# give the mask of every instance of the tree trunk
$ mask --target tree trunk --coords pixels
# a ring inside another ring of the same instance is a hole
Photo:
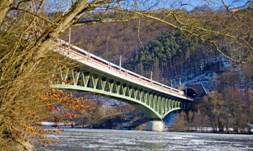
[[[13,0],[0,0],[0,26],[3,22],[3,21],[7,14],[9,10],[11,5],[13,2]]]

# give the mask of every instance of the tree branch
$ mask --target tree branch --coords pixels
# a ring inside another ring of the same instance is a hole
[[[3,22],[3,21],[7,14],[11,6],[14,1],[15,0],[0,0],[0,26]]]
[[[23,12],[30,15],[34,17],[36,17],[44,21],[53,25],[55,25],[57,24],[44,17],[40,15],[37,14],[39,13],[34,13],[24,9],[16,7],[13,7],[9,10],[15,10]]]
[[[89,3],[87,1],[81,0],[77,0],[70,10],[62,17],[57,21],[56,22],[57,26],[56,27],[52,26],[45,31],[39,38],[34,45],[32,49],[36,50],[38,52],[37,53],[34,58],[36,60],[40,59],[38,58],[43,58],[50,48],[55,45],[55,41],[59,34],[66,30],[72,25],[78,21],[82,16],[84,12],[87,12],[95,9],[106,4],[110,4],[113,0],[100,0]]]
[[[90,25],[100,23],[116,23],[123,22],[127,22],[133,19],[137,19],[136,18],[122,19],[115,19],[109,18],[103,19],[105,18],[102,18],[98,19],[84,20],[80,20],[73,24],[76,25]]]

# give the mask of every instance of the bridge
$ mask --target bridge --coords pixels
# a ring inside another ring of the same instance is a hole
[[[78,68],[60,68],[56,78],[55,83],[51,86],[54,88],[61,89],[78,91],[82,92],[91,92],[99,95],[103,95],[118,99],[127,103],[134,105],[145,113],[148,118],[161,121],[170,113],[174,111],[188,109],[190,108],[193,102],[193,99],[185,95],[184,91],[173,88],[158,82],[135,73],[105,60],[78,47],[70,44],[62,40],[58,40],[58,44],[55,51],[66,57],[71,59],[78,63]]]

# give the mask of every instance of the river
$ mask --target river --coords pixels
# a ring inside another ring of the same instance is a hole
[[[167,132],[160,132],[138,131],[112,130],[79,129],[65,129],[62,134],[58,135],[49,135],[48,137],[54,140],[60,141],[61,143],[50,145],[46,148],[38,147],[38,151],[241,151],[239,150],[246,151],[253,150],[253,135],[246,135],[224,134],[193,133]]]

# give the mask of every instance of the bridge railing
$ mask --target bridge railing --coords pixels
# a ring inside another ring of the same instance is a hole
[[[150,79],[141,75],[135,73],[122,67],[121,67],[106,60],[93,54],[86,51],[65,41],[60,39],[58,39],[58,43],[59,42],[61,46],[63,46],[72,50],[74,50],[94,60],[96,60],[96,63],[98,63],[103,66],[110,66],[108,67],[113,68],[117,71],[127,73],[125,74],[130,75],[137,78],[145,81],[152,84],[154,87],[154,85],[162,87],[166,89],[168,89],[173,92],[179,95],[184,96],[184,92],[180,90],[170,87],[166,85]]]

